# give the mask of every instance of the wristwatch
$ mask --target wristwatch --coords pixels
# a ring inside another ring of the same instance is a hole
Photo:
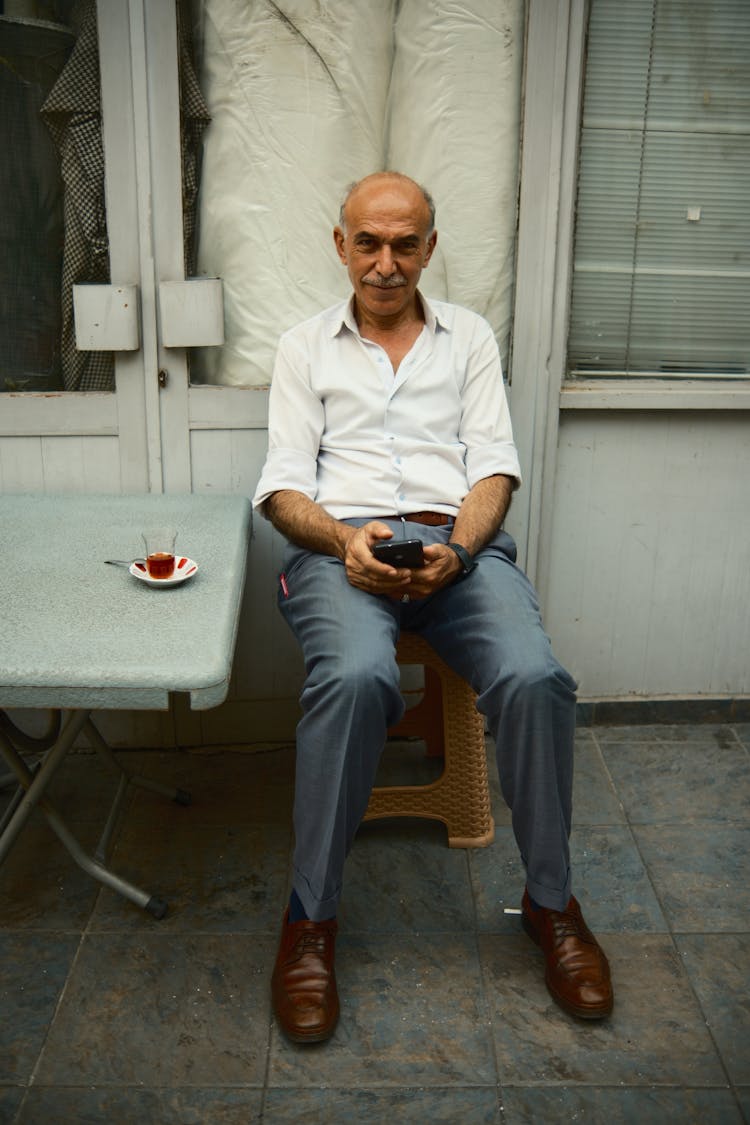
[[[466,548],[459,544],[454,542],[449,542],[447,545],[457,556],[461,562],[464,576],[469,574],[477,565],[470,555]]]

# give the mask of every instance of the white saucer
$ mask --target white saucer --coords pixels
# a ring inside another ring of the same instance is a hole
[[[191,559],[181,556],[177,556],[175,570],[171,578],[161,579],[155,579],[150,577],[146,569],[145,563],[138,561],[132,563],[129,568],[129,572],[132,576],[153,587],[171,587],[182,583],[192,577],[198,570],[197,564]]]

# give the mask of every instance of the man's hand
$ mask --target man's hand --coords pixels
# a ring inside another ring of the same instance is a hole
[[[453,583],[462,571],[462,565],[455,552],[442,544],[432,544],[424,547],[425,566],[410,571],[411,581],[406,592],[411,599],[424,598]]]
[[[281,490],[271,495],[265,503],[266,512],[276,528],[293,542],[310,550],[340,558],[344,562],[349,583],[369,593],[384,595],[399,599],[408,594],[410,598],[424,598],[451,584],[463,570],[455,551],[440,543],[424,547],[425,566],[417,569],[395,568],[375,559],[371,550],[376,542],[393,539],[393,532],[386,523],[374,520],[357,529],[328,515],[316,502],[293,490]],[[452,537],[473,556],[496,533],[509,506],[514,480],[506,476],[496,475],[478,482],[465,497],[455,521]]]
[[[460,561],[452,550],[441,544],[428,545],[424,548],[425,566],[416,569],[397,568],[379,561],[372,555],[372,548],[377,542],[391,540],[393,533],[386,523],[374,521],[358,529],[347,542],[344,558],[348,579],[352,585],[370,593],[384,595],[399,599],[408,593],[410,598],[421,598],[433,593],[454,581],[462,569]]]
[[[369,593],[400,597],[408,592],[413,575],[418,572],[403,568],[395,568],[377,560],[372,553],[372,548],[376,543],[389,540],[393,537],[393,532],[386,524],[378,521],[372,521],[358,529],[351,535],[346,544],[343,559],[350,584]]]

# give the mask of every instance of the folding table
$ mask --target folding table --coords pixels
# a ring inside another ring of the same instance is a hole
[[[0,724],[0,753],[18,787],[0,823],[0,864],[5,860],[33,809],[38,806],[75,860],[94,877],[160,918],[168,908],[162,899],[131,884],[108,867],[106,851],[129,785],[149,788],[186,804],[190,795],[131,773],[109,748],[94,723],[91,713],[102,710],[168,710],[171,693],[187,693],[192,709],[204,710],[221,704],[228,691],[243,590],[251,525],[250,500],[239,495],[17,495],[0,496],[0,712],[13,710]],[[46,794],[47,786],[81,734],[119,775],[119,785],[95,854],[86,854]],[[177,585],[157,588],[104,560],[130,560],[143,555],[142,530],[159,523],[177,529],[177,554],[197,562],[197,572]],[[46,751],[35,767],[29,764],[26,741],[13,724],[16,709],[29,708],[61,713],[61,722],[52,726]]]

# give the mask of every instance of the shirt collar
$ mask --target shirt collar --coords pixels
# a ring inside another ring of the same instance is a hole
[[[417,294],[422,304],[426,326],[432,335],[436,334],[438,328],[448,331],[452,328],[450,318],[446,316],[444,308],[438,308],[423,295],[418,289]],[[339,334],[344,327],[356,335],[360,335],[353,310],[354,294],[352,294],[349,299],[340,306],[337,315],[332,318],[331,329],[331,336],[334,337]]]

